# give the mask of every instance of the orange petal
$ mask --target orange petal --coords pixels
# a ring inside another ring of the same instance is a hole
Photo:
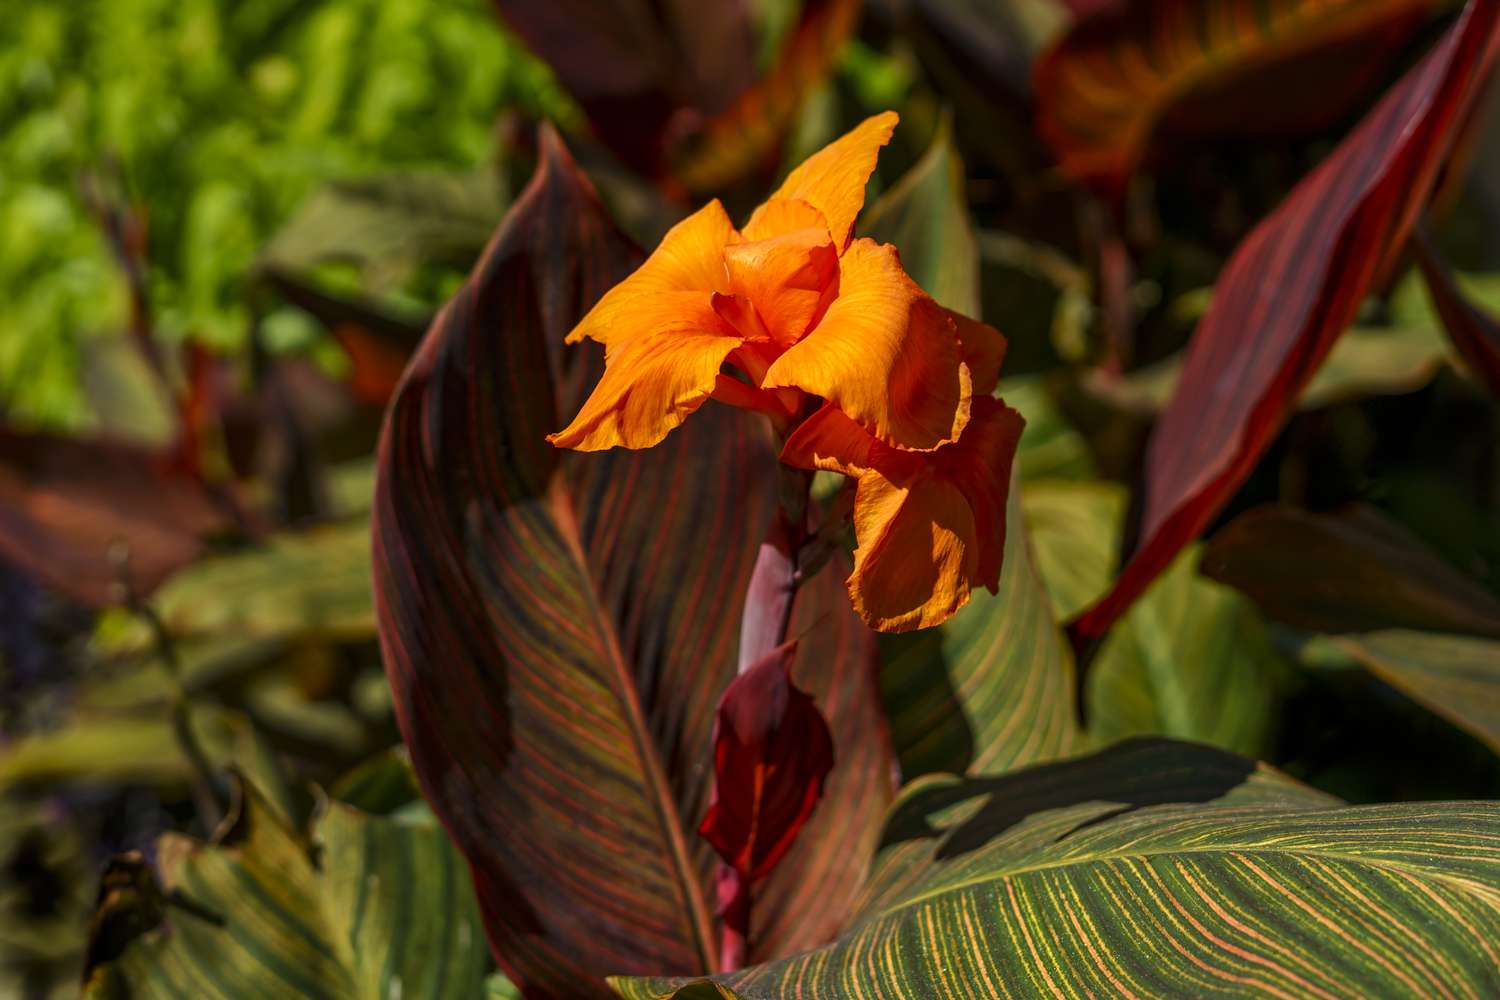
[[[798,341],[808,329],[819,311],[839,269],[838,256],[825,228],[818,227],[795,230],[773,238],[741,243],[725,248],[724,261],[732,291],[750,300],[771,338],[784,347]]]
[[[738,241],[739,237],[720,202],[716,199],[668,230],[657,249],[635,272],[608,292],[567,336],[567,342],[574,343],[586,337],[608,345],[616,341],[653,328],[652,315],[662,311],[656,301],[664,294],[727,291],[723,254],[725,247]]]
[[[855,610],[873,629],[898,632],[937,625],[947,620],[968,601],[978,559],[972,540],[976,531],[973,511],[956,484],[926,470],[907,480],[893,481],[874,469],[859,477],[854,518],[857,541],[853,572],[846,583]]]
[[[709,302],[709,293],[702,293],[695,309],[680,311],[667,326],[618,341],[607,348],[605,372],[569,427],[547,437],[554,445],[584,451],[600,450],[618,446],[635,449],[653,447],[706,401],[714,391],[723,361],[742,342],[715,314]]]
[[[839,292],[816,327],[772,364],[762,383],[762,387],[794,387],[825,398],[882,441],[906,449],[929,450],[957,438],[968,418],[971,387],[967,367],[961,364],[958,340],[948,315],[905,274],[894,248],[861,238],[852,243],[840,261]]]
[[[822,212],[806,201],[796,198],[773,197],[756,209],[746,232],[746,238],[756,240],[769,238],[802,229],[819,228],[829,231],[829,222]],[[755,235],[750,235],[750,225],[755,226]]]
[[[975,396],[990,396],[998,384],[999,374],[1007,349],[1007,343],[1003,335],[993,327],[946,308],[945,313],[954,321],[960,345],[961,358],[970,370]]]
[[[958,441],[927,454],[903,451],[881,444],[830,404],[821,409],[790,434],[781,454],[782,462],[799,467],[834,471],[858,478],[855,506],[856,551],[854,572],[846,582],[855,608],[871,627],[885,631],[902,631],[942,623],[966,602],[973,586],[998,589],[1006,532],[1005,511],[1014,456],[1024,421],[996,398],[975,398],[972,419]]]
[[[996,398],[986,396],[975,398],[970,422],[958,441],[937,453],[944,475],[958,486],[974,513],[975,535],[971,542],[976,551],[977,561],[973,582],[996,592],[1003,560],[1006,527],[1005,516],[1013,462],[1024,424],[1021,415]]]
[[[864,204],[865,188],[877,162],[880,148],[888,143],[899,119],[895,112],[888,111],[868,119],[851,131],[809,158],[791,172],[772,198],[777,199],[801,199],[823,213],[836,248],[848,244],[855,219]],[[768,202],[753,214],[744,231],[747,239],[761,239],[777,235],[781,231],[772,228]]]

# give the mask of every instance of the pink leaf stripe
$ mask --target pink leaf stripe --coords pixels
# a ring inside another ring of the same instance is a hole
[[[774,459],[756,418],[714,405],[651,451],[564,456],[543,440],[578,404],[603,363],[595,350],[561,346],[566,331],[641,258],[606,218],[593,189],[549,129],[537,175],[507,216],[467,283],[436,319],[393,401],[381,447],[375,511],[374,565],[381,640],[400,724],[425,793],[472,865],[493,952],[529,997],[606,997],[606,973],[707,971],[717,936],[709,903],[716,858],[693,830],[707,809],[712,770],[711,726],[717,698],[734,674],[740,603],[755,551],[774,507]],[[857,889],[874,845],[825,834],[874,829],[890,797],[890,759],[872,687],[873,640],[849,609],[836,577],[824,573],[805,590],[792,629],[809,630],[794,673],[827,712],[840,759],[819,810],[756,904],[766,941],[788,948],[807,948],[832,935]]]
[[[1157,426],[1148,449],[1142,542],[1110,592],[1070,627],[1076,646],[1096,641],[1189,541],[1201,532],[1250,472],[1296,405],[1296,400],[1374,283],[1403,251],[1468,109],[1488,76],[1495,56],[1500,0],[1472,0],[1456,23],[1336,148],[1238,248],[1216,285],[1214,300],[1192,339],[1180,385]]]

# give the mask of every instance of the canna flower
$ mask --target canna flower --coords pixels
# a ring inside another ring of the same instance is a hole
[[[605,345],[606,371],[572,423],[548,438],[556,446],[582,450],[652,447],[710,399],[768,414],[786,439],[782,460],[797,467],[838,471],[857,481],[854,520],[858,548],[848,585],[855,608],[874,628],[896,631],[941,623],[967,601],[972,584],[997,587],[1004,532],[1004,502],[1021,418],[992,397],[1006,343],[997,330],[941,307],[904,272],[896,248],[852,235],[868,180],[899,119],[890,111],[869,119],[797,167],[739,231],[716,199],[675,226],[637,271],[605,295],[568,336],[569,343],[590,338]]]

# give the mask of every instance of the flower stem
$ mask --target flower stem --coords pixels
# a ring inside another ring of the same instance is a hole
[[[799,572],[799,555],[809,536],[807,518],[812,474],[780,465],[779,493],[780,503],[759,550],[746,593],[740,635],[738,671],[742,672],[786,641],[797,592],[805,576]],[[752,899],[750,882],[728,864],[720,864],[716,896],[721,919],[720,972],[742,968],[748,958]]]

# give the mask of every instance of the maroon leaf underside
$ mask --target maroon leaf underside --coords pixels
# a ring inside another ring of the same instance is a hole
[[[631,167],[653,176],[661,172],[674,132],[686,130],[726,109],[754,80],[754,41],[746,0],[547,0],[495,0],[503,19],[550,67],[582,107],[599,139]]]
[[[1243,482],[1294,408],[1298,397],[1375,282],[1399,256],[1430,193],[1467,107],[1481,90],[1496,53],[1498,0],[1473,0],[1432,51],[1399,82],[1320,165],[1239,246],[1216,285],[1213,303],[1194,334],[1179,387],[1156,427],[1148,448],[1141,542],[1109,593],[1069,626],[1076,647],[1090,647],[1207,524]]]
[[[229,518],[198,481],[175,466],[176,452],[151,450],[117,441],[70,439],[42,433],[24,433],[0,428],[0,555],[55,590],[94,608],[122,604],[131,596],[144,598],[172,572],[194,560],[203,550],[205,537],[229,527]]]
[[[797,647],[795,639],[771,651],[735,677],[719,701],[714,737],[715,791],[699,831],[741,877],[753,883],[767,875],[784,856],[816,804],[834,760],[831,733],[811,697],[794,685],[789,674]]]
[[[593,345],[563,348],[563,337],[593,302],[639,262],[640,255],[606,218],[592,187],[549,128],[537,176],[504,220],[466,285],[437,317],[392,404],[380,453],[375,512],[374,565],[381,640],[400,724],[425,793],[471,864],[496,958],[529,997],[603,997],[605,974],[709,972],[717,941],[710,905],[717,858],[694,830],[707,808],[713,773],[711,731],[717,700],[734,675],[741,601],[757,545],[774,511],[776,476],[768,437],[758,418],[710,403],[653,450],[585,455],[557,452],[543,438],[570,418],[597,378],[602,358]],[[836,931],[861,880],[890,796],[891,754],[875,691],[874,639],[852,613],[837,574],[825,571],[801,593],[791,629],[803,638],[795,673],[829,718],[840,762],[812,819],[783,863],[757,890],[757,959],[824,941]]]
[[[1416,260],[1422,272],[1436,310],[1455,348],[1470,370],[1492,395],[1500,398],[1500,324],[1469,301],[1420,226],[1412,241]]]

